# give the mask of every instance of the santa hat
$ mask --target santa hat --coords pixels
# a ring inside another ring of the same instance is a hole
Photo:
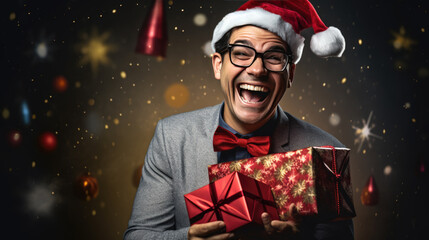
[[[304,44],[304,38],[299,33],[304,29],[312,27],[315,34],[311,37],[310,48],[317,56],[324,57],[329,57],[331,56],[340,57],[345,49],[345,40],[339,29],[332,26],[328,28],[321,20],[311,3],[307,0],[292,0],[274,1],[250,0],[241,6],[237,11],[227,14],[218,24],[215,29],[213,34],[212,45],[213,50],[216,42],[222,38],[227,32],[233,28],[246,25],[254,25],[268,30],[276,34],[280,37],[288,44],[291,49],[294,64],[298,63],[302,55]]]

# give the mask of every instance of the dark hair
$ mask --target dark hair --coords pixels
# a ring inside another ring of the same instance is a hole
[[[214,46],[215,46],[215,51],[218,53],[223,53],[227,50],[230,38],[231,35],[234,28],[232,28],[222,36],[222,38],[217,41]],[[223,55],[222,56],[223,58]]]

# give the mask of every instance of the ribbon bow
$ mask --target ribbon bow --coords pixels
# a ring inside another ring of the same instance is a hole
[[[214,134],[213,143],[214,151],[216,152],[230,150],[239,147],[246,148],[251,155],[255,157],[263,156],[268,154],[270,146],[270,136],[257,136],[246,139],[242,138],[239,138],[232,133],[221,127],[219,125]]]

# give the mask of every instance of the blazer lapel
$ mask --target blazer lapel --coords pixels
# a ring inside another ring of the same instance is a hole
[[[277,110],[279,115],[279,119],[276,126],[273,134],[271,137],[271,142],[270,153],[276,153],[289,151],[287,147],[289,142],[290,134],[290,127],[289,120],[287,116],[278,104],[278,108]]]
[[[213,111],[211,111],[208,115],[207,113],[207,117],[204,122],[205,123],[204,128],[205,129],[202,129],[204,136],[205,140],[204,141],[204,147],[201,149],[206,157],[206,160],[204,164],[209,165],[216,164],[218,161],[216,152],[214,152],[213,145],[213,139],[214,133],[219,124],[219,116],[222,104],[220,104],[213,107]]]

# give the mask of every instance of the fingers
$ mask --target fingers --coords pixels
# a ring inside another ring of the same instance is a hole
[[[272,235],[278,233],[294,233],[298,232],[298,230],[296,222],[292,219],[288,221],[272,220],[268,213],[263,213],[261,216],[262,220],[265,230],[268,235]]]
[[[275,220],[270,223],[275,231],[280,233],[294,233],[298,232],[297,224],[292,220],[287,221],[283,221]]]
[[[211,236],[207,238],[204,239],[208,240],[224,240],[231,239],[235,236],[234,235],[233,233],[221,233],[223,234],[219,234]]]
[[[266,232],[270,235],[274,233],[275,230],[271,224],[271,218],[269,214],[265,212],[263,213],[262,213],[261,217],[263,224],[264,227]]]
[[[215,240],[228,239],[234,236],[233,235],[232,233],[224,233],[225,231],[225,223],[222,221],[215,221],[217,222],[212,222],[201,224],[196,224],[191,226],[188,231],[188,239],[199,239],[204,238],[212,240]]]
[[[301,214],[300,216],[297,208],[295,205],[296,204],[291,204],[290,208],[289,209],[289,216],[296,222],[300,221],[301,219]]]

